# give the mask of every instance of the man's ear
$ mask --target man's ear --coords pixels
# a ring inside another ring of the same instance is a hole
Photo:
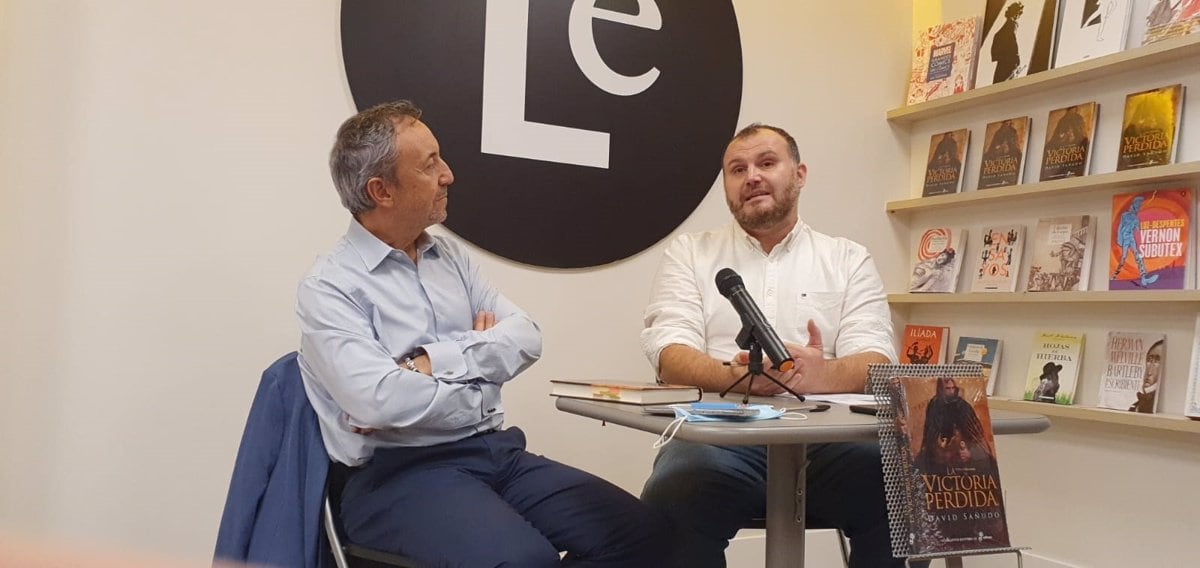
[[[798,177],[799,183],[802,189],[806,183],[807,175],[807,167],[805,163],[801,162],[797,166],[796,172]]]
[[[373,177],[368,180],[366,187],[366,192],[369,198],[374,202],[377,207],[384,207],[389,206],[394,203],[395,195],[394,196],[395,186],[378,177]]]

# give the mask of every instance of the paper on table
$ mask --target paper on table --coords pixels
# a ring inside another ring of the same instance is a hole
[[[806,401],[815,401],[849,405],[852,404],[873,404],[877,402],[874,395],[858,393],[836,393],[834,394],[817,394],[805,395]],[[791,395],[779,395],[787,397]]]

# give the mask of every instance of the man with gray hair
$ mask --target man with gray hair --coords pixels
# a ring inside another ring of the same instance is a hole
[[[346,479],[340,505],[347,538],[357,544],[404,555],[430,566],[517,566],[658,567],[668,550],[662,517],[619,488],[590,474],[525,451],[525,434],[518,428],[503,429],[502,385],[530,366],[541,354],[543,338],[531,318],[489,284],[461,244],[425,230],[447,218],[448,189],[455,179],[419,109],[406,100],[372,107],[348,119],[340,128],[330,158],[331,173],[342,203],[353,216],[346,234],[299,285],[297,309],[301,327],[300,367],[306,390],[317,414],[327,452],[335,463],[330,475]]]
[[[707,391],[723,391],[745,372],[749,354],[738,349],[736,339],[743,326],[741,318],[716,287],[713,276],[724,267],[737,271],[794,360],[793,368],[775,377],[797,393],[863,392],[869,364],[896,361],[889,307],[878,272],[866,248],[849,240],[820,234],[798,218],[798,199],[808,177],[794,138],[781,128],[754,123],[737,133],[725,149],[722,174],[726,200],[735,222],[710,232],[679,235],[667,246],[652,288],[641,339],[643,350],[663,382],[698,386]],[[766,513],[766,448],[762,446],[718,446],[675,440],[661,448],[641,498],[664,512],[674,524],[680,546],[672,566],[725,567],[724,550],[735,533]],[[879,443],[809,444],[808,450],[806,513],[814,525],[839,528],[852,540],[851,566],[858,568],[904,565],[892,558]],[[785,391],[771,381],[754,382],[751,395],[777,395]]]

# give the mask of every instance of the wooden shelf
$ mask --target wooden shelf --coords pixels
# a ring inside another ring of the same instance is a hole
[[[889,304],[898,305],[930,304],[1043,303],[1145,303],[1149,302],[1166,303],[1200,303],[1200,290],[1178,290],[1116,291],[1100,290],[1095,291],[1041,292],[1010,292],[940,293],[894,293],[887,296]]]
[[[999,83],[922,103],[896,108],[887,112],[887,120],[893,124],[905,126],[975,106],[1023,95],[1033,94],[1039,91],[1174,61],[1200,58],[1200,34],[1192,34],[1105,56]]]
[[[901,214],[1017,199],[1029,196],[1071,195],[1089,192],[1101,192],[1138,185],[1182,183],[1193,182],[1200,178],[1200,162],[1188,162],[1179,164],[1174,164],[1040,182],[937,196],[913,198],[887,202],[886,206],[889,213]]]
[[[1162,414],[1145,414],[1090,407],[1072,406],[999,398],[988,398],[989,408],[1041,414],[1048,416],[1152,429],[1194,433],[1200,433],[1200,421],[1192,420],[1180,415]]]

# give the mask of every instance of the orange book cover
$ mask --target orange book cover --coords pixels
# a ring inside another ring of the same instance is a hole
[[[949,327],[919,325],[905,325],[902,340],[903,362],[911,364],[944,364],[947,360],[947,354],[949,334]]]

